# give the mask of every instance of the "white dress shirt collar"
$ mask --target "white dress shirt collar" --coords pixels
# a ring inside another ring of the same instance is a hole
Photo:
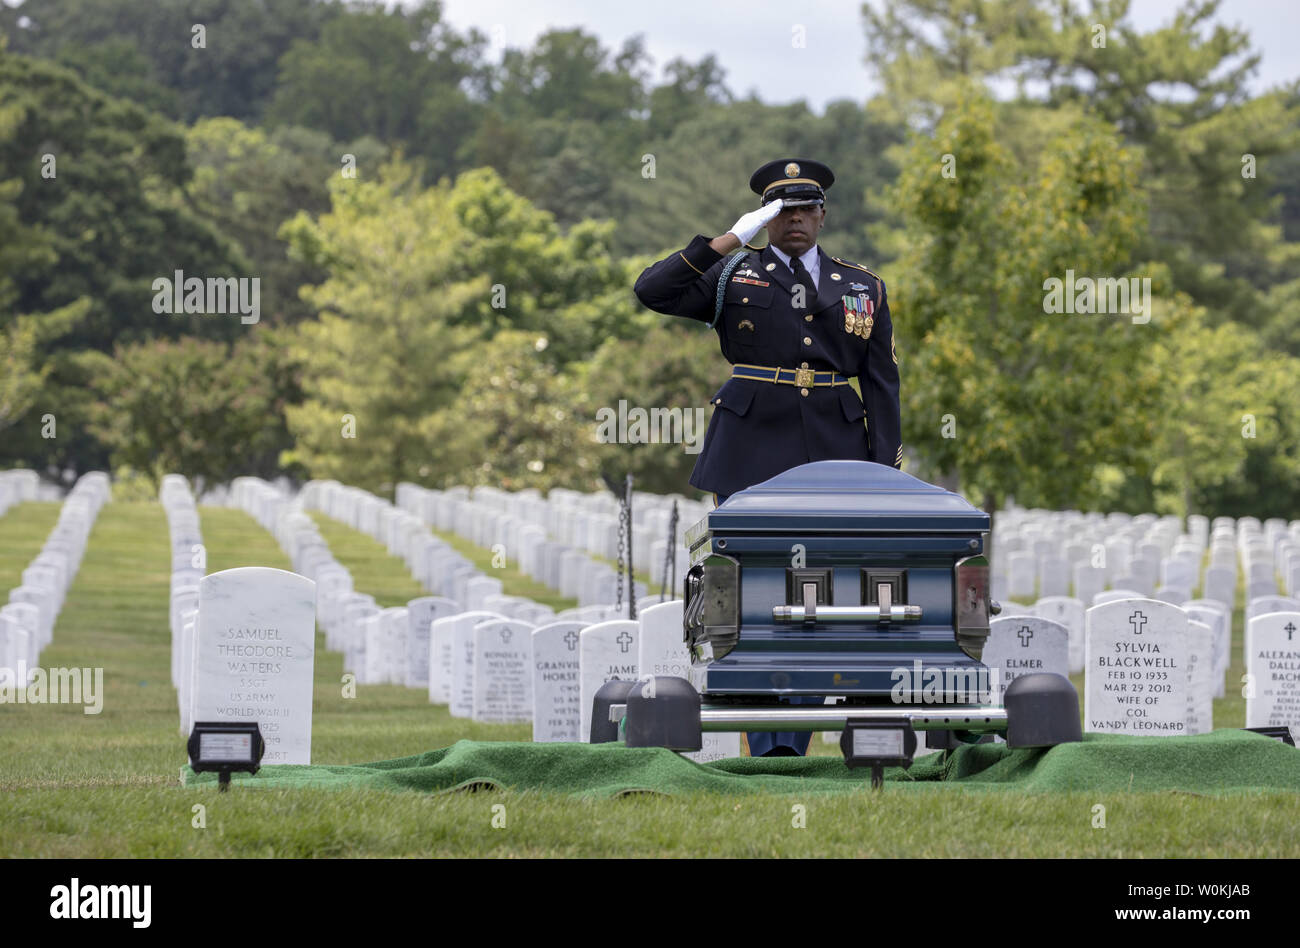
[[[812,279],[815,288],[819,284],[820,256],[818,247],[815,243],[809,250],[802,254],[800,258]],[[772,244],[771,249],[781,262],[792,270],[791,257]]]

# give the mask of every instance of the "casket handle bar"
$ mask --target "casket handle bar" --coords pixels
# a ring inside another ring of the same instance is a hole
[[[814,604],[810,606],[781,605],[773,607],[773,618],[774,622],[811,624],[815,623],[908,622],[919,622],[922,618],[922,607],[915,605],[894,605],[886,607],[874,605],[832,606],[818,606]]]
[[[914,605],[894,605],[891,600],[891,593],[889,584],[881,584],[878,588],[878,603],[869,605],[835,606],[817,604],[817,585],[806,582],[803,586],[802,604],[777,606],[773,608],[773,618],[775,622],[814,624],[819,621],[827,623],[870,622],[885,624],[893,621],[906,622],[918,622],[922,616],[922,607]]]

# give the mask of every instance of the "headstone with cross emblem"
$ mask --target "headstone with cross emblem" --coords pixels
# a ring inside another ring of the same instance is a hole
[[[1084,655],[1084,603],[1075,598],[1063,596],[1041,598],[1033,605],[1032,614],[1050,619],[1062,625],[1067,629],[1069,637],[1069,648],[1068,653],[1069,673],[1083,671]]]
[[[607,681],[618,679],[635,680],[639,674],[639,654],[638,649],[639,621],[614,619],[582,628],[579,645],[581,718],[580,725],[580,740],[587,741],[590,735],[592,701],[598,688]]]
[[[517,620],[491,619],[477,623],[473,629],[473,685],[471,717],[474,721],[496,723],[529,722],[532,712],[532,655],[531,636],[534,626]]]
[[[1153,599],[1137,598],[1104,602],[1087,610],[1085,621],[1085,731],[1150,736],[1176,736],[1188,734],[1188,714],[1191,673],[1187,614],[1180,607]]]
[[[989,668],[993,685],[992,701],[1000,704],[1007,685],[1017,677],[1028,674],[1051,673],[1069,676],[1069,631],[1062,623],[1037,615],[1018,616],[998,616],[990,621],[990,632],[981,660]]]
[[[1244,613],[1243,655],[1248,660],[1252,652],[1251,629],[1251,620],[1258,616],[1270,613],[1295,612],[1300,612],[1300,601],[1292,598],[1274,595],[1266,595],[1249,598]]]
[[[1296,734],[1300,728],[1300,611],[1259,614],[1247,622],[1248,637],[1251,643],[1246,662],[1246,727],[1287,726]]]
[[[683,600],[678,599],[650,605],[643,611],[638,611],[639,633],[639,667],[641,676],[670,676],[691,680],[691,664],[683,633]],[[724,758],[740,756],[740,737],[739,732],[704,733],[700,751],[686,752],[683,756],[701,763]]]
[[[580,740],[581,709],[580,704],[579,655],[580,632],[585,624],[575,621],[554,621],[536,628],[532,633],[533,741],[538,742],[576,742]]]

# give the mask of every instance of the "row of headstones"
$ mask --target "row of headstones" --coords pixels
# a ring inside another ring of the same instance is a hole
[[[493,723],[531,723],[535,742],[586,742],[590,739],[592,701],[601,684],[614,679],[635,680],[663,674],[691,680],[689,659],[682,637],[682,601],[670,600],[645,607],[636,620],[616,619],[591,624],[564,619],[537,626],[484,611],[461,612],[434,619],[429,628],[428,692],[431,703],[446,704],[452,716]],[[687,755],[700,762],[740,755],[739,734],[706,734],[701,751]]]
[[[317,583],[318,620],[325,634],[327,648],[344,654],[344,667],[362,684],[397,684],[424,689],[427,685],[427,632],[435,607],[445,608],[453,600],[434,596],[418,597],[403,607],[382,609],[371,595],[356,591],[350,572],[336,560],[303,506],[317,506],[325,495],[316,488],[306,489],[291,501],[279,489],[257,478],[241,478],[231,496],[256,518],[274,519],[271,528],[296,571]],[[477,608],[490,608],[531,622],[554,618],[553,610],[524,597],[502,595],[501,581],[485,576],[422,526],[400,517],[366,492],[357,492],[375,503],[368,505],[376,516],[342,521],[361,527],[406,561],[414,577],[427,587],[447,588]]]
[[[1248,597],[1277,594],[1276,577],[1282,576],[1281,590],[1292,597],[1300,593],[1300,521],[1294,521],[1288,526],[1279,519],[1270,519],[1261,524],[1255,518],[1242,518],[1237,525],[1237,545],[1247,584]]]
[[[169,626],[171,637],[171,680],[176,691],[181,733],[188,733],[192,725],[195,672],[195,652],[197,613],[201,582],[206,573],[206,551],[202,538],[197,508],[188,480],[181,475],[167,474],[160,483],[159,500],[164,509],[169,535]]]
[[[1228,612],[1222,603],[1207,601],[1183,607],[1144,597],[1104,599],[1084,613],[1078,600],[1041,600],[1034,612],[993,618],[982,659],[994,674],[995,700],[1000,701],[1006,686],[1019,675],[1042,672],[1066,675],[1085,670],[1085,731],[1172,736],[1203,733],[1212,730],[1212,700],[1223,696]],[[1247,726],[1300,726],[1300,638],[1300,604],[1292,600],[1262,598],[1253,602],[1247,618],[1245,650]]]
[[[1086,602],[1106,587],[1136,590],[1145,596],[1177,604],[1188,600],[1199,586],[1203,597],[1234,603],[1239,557],[1244,569],[1248,599],[1277,594],[1277,571],[1283,576],[1282,588],[1291,593],[1300,588],[1300,521],[1269,520],[1262,524],[1254,517],[1209,519],[1198,515],[1188,516],[1188,533],[1180,533],[1181,521],[1175,517],[1109,515],[1012,510],[999,516],[994,532],[993,598],[1037,595],[1044,597],[1070,593]],[[1208,546],[1210,556],[1203,575],[1200,570]]]
[[[1068,630],[1068,667],[1070,674],[1085,670],[1086,612],[1087,607],[1121,600],[1149,598],[1134,590],[1108,590],[1096,594],[1089,605],[1073,597],[1044,597],[1028,607],[1012,601],[1002,602],[1001,619],[1033,615],[1052,620]],[[1215,682],[1215,697],[1223,696],[1223,679],[1231,659],[1231,610],[1227,604],[1213,599],[1204,598],[1177,604],[1192,620],[1204,623],[1212,629],[1211,653],[1212,669]]]
[[[1033,538],[1031,550],[1016,550],[1017,538],[1009,537],[1001,548],[994,539],[994,556],[1007,563],[1004,571],[994,569],[994,597],[1038,595],[1042,597],[1068,595],[1072,588],[1076,597],[1086,601],[1107,588],[1136,589],[1146,596],[1173,602],[1186,601],[1201,582],[1200,566],[1205,546],[1196,534],[1170,537],[1169,531],[1137,526],[1128,530],[1144,530],[1140,537],[1122,534],[1107,536],[1086,530],[1071,534],[1071,541],[1058,547],[1051,538]],[[1216,560],[1204,580],[1204,588],[1218,595],[1231,595],[1236,581],[1231,561],[1226,572]]]
[[[432,536],[427,528],[362,491],[353,492],[374,515],[339,518],[373,536],[406,562],[412,576],[429,590],[445,590],[453,595],[418,597],[402,607],[381,608],[372,596],[355,590],[351,575],[332,555],[303,506],[320,504],[328,515],[348,513],[330,503],[333,490],[349,490],[336,485],[306,489],[292,502],[277,488],[257,478],[240,478],[231,496],[257,519],[274,520],[270,528],[288,554],[295,570],[317,583],[318,619],[325,633],[327,648],[344,654],[344,667],[362,684],[394,684],[427,688],[428,628],[435,610],[487,610],[536,625],[559,617],[588,623],[606,620],[616,611],[612,605],[591,605],[562,611],[558,617],[551,608],[524,597],[503,595],[501,580],[485,576],[444,542]],[[657,601],[647,596],[643,605]]]
[[[102,505],[110,499],[111,493],[108,476],[102,472],[90,472],[80,477],[63,502],[56,524],[37,555],[23,572],[21,585],[10,591],[7,604],[0,608],[0,674],[9,685],[26,685],[28,677],[36,668],[41,652],[51,642],[56,619],[63,605],[67,591],[81,564],[90,532]]]
[[[403,484],[399,489],[400,510],[419,523],[449,531],[498,555],[504,564],[515,564],[522,573],[563,595],[575,598],[581,607],[617,602],[619,597],[617,569],[592,557],[591,552],[552,539],[546,527],[477,500],[471,500],[451,492],[432,491],[415,485]],[[647,594],[644,583],[636,582],[632,594],[639,599]],[[450,506],[452,516],[444,516]]]
[[[35,471],[24,469],[17,469],[0,472],[0,516],[4,515],[10,508],[24,501],[33,501],[38,498],[39,476]]]
[[[1158,517],[1153,514],[1091,513],[1012,509],[997,513],[992,537],[994,594],[1031,596],[1037,587],[1039,596],[1066,595],[1073,580],[1076,597],[1088,601],[1095,593],[1128,579],[1125,589],[1137,584],[1151,595],[1160,579],[1162,560],[1177,557],[1180,561],[1203,550],[1209,534],[1209,522],[1203,517],[1189,517],[1187,534],[1182,534],[1182,521],[1176,517]]]
[[[351,526],[383,543],[390,553],[404,560],[413,578],[429,592],[462,602],[467,609],[492,609],[537,625],[555,616],[552,609],[525,597],[503,595],[503,581],[484,573],[444,541],[434,536],[418,515],[392,505],[360,489],[345,487],[334,482],[312,482],[305,486],[300,496],[305,505]],[[571,561],[564,576],[572,582],[568,594],[578,599],[579,607],[601,607],[615,600],[614,571],[583,556],[581,563]],[[489,547],[495,564],[506,565],[510,562],[503,552]]]
[[[547,538],[561,545],[594,554],[606,560],[617,560],[621,541],[625,554],[630,551],[634,565],[649,572],[653,582],[662,584],[673,503],[678,506],[678,523],[673,544],[678,578],[687,567],[687,552],[682,541],[684,530],[706,515],[711,505],[674,495],[658,495],[640,491],[633,491],[631,538],[619,534],[619,501],[610,492],[584,493],[570,489],[552,488],[544,499],[536,490],[510,492],[487,486],[478,486],[470,493],[473,503],[523,523],[541,527]],[[427,512],[432,505],[434,517],[446,523],[449,530],[456,521],[456,495],[449,501],[440,500],[435,492],[423,495],[422,504]]]

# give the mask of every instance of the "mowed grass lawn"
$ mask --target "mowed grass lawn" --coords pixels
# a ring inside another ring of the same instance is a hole
[[[369,791],[183,789],[177,776],[186,759],[169,672],[167,528],[158,504],[110,503],[103,508],[42,666],[104,668],[104,711],[92,717],[77,706],[0,704],[0,852],[7,856],[957,856],[1294,856],[1300,854],[1300,794],[1212,797],[1187,794],[1037,794],[971,792],[956,788],[921,794],[890,788],[856,797],[744,796],[631,797],[593,801],[514,791],[433,795]],[[459,739],[527,740],[528,726],[475,725],[428,704],[422,692],[394,686],[359,686],[355,698],[343,697],[341,656],[325,651],[318,635],[312,757],[318,763],[352,763],[396,757],[448,745]],[[388,606],[422,593],[401,564],[372,539],[319,517],[322,533],[358,585]],[[245,565],[289,566],[272,537],[241,511],[204,507],[200,512],[210,571]],[[22,504],[0,519],[0,589],[11,589],[55,522],[56,504]],[[1106,829],[1092,828],[1092,807],[1106,806]],[[495,804],[506,805],[506,827],[492,827]],[[806,807],[806,828],[794,828],[793,805]],[[195,826],[197,805],[203,805],[206,827]],[[529,592],[508,576],[507,592]],[[836,752],[814,739],[816,752]]]

